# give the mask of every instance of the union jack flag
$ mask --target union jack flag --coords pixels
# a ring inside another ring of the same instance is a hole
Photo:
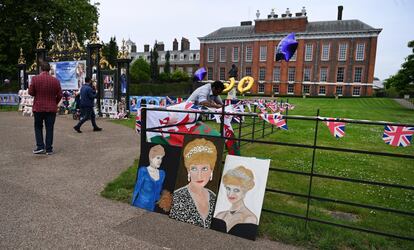
[[[283,117],[280,113],[272,114],[263,113],[258,115],[259,117],[260,118],[270,123],[271,124],[275,125],[280,128],[284,130],[288,130],[288,127],[285,120],[281,117]]]
[[[393,146],[399,146],[406,147],[410,145],[411,138],[414,133],[414,127],[395,126],[385,125],[383,137],[383,139],[385,143]]]
[[[345,124],[347,123],[342,122],[338,122],[334,121],[337,119],[333,118],[327,118],[328,121],[323,122],[327,125],[331,134],[337,138],[341,138],[345,136]]]

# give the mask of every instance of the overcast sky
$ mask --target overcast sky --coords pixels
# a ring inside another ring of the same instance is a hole
[[[279,16],[289,7],[292,13],[299,12],[304,5],[307,11],[308,21],[328,21],[337,19],[337,5],[344,5],[343,20],[358,19],[375,28],[382,28],[378,41],[375,76],[384,79],[397,72],[411,50],[406,46],[410,40],[414,40],[414,20],[413,16],[414,0],[288,0],[262,0],[258,1],[246,0],[159,0],[152,1],[134,0],[91,0],[91,3],[100,2],[99,9],[100,14],[98,30],[102,41],[108,42],[111,36],[116,36],[118,43],[129,38],[137,44],[137,51],[143,51],[144,44],[154,45],[155,40],[164,42],[166,50],[172,50],[172,41],[176,38],[180,43],[181,37],[189,38],[191,49],[199,49],[199,42],[198,38],[206,35],[220,28],[240,25],[240,21],[256,19],[255,13],[258,9],[261,14],[260,18],[266,18],[273,7]]]

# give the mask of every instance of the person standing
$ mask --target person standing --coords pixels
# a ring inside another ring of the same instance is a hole
[[[99,127],[98,127],[95,120],[94,105],[94,99],[96,98],[97,94],[96,90],[94,86],[92,86],[91,79],[89,76],[85,77],[85,83],[82,87],[80,91],[80,100],[81,118],[79,122],[76,126],[72,127],[79,133],[83,133],[80,129],[83,123],[90,119],[93,127],[93,131],[100,131],[103,129]]]
[[[36,149],[32,151],[35,154],[43,154],[45,153],[49,155],[53,154],[53,140],[54,126],[58,104],[62,98],[62,92],[59,80],[50,75],[49,76],[50,66],[48,62],[41,62],[40,64],[42,72],[38,75],[32,78],[32,82],[29,88],[29,94],[34,97],[33,107],[35,136],[36,142]],[[45,142],[43,136],[43,123],[45,124],[46,132]]]

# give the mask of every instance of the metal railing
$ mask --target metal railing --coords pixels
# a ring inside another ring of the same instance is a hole
[[[260,129],[256,129],[258,122],[257,114],[252,112],[237,113],[236,116],[245,117],[251,117],[252,123],[244,124],[240,123],[238,128],[233,131],[238,130],[237,137],[231,138],[224,136],[223,121],[224,115],[235,115],[235,114],[224,112],[224,106],[221,112],[220,137],[224,139],[235,140],[241,145],[248,143],[256,143],[260,144],[312,149],[312,159],[310,172],[292,170],[270,167],[270,171],[292,175],[310,177],[306,194],[270,188],[266,188],[266,192],[303,198],[306,198],[306,211],[305,215],[290,213],[263,208],[262,211],[273,214],[291,217],[304,220],[306,227],[309,222],[314,222],[368,233],[411,241],[414,241],[414,236],[407,236],[349,225],[334,222],[317,218],[311,217],[309,213],[310,209],[310,204],[312,200],[324,202],[328,202],[360,208],[374,209],[400,215],[414,217],[414,212],[355,202],[312,195],[313,182],[314,178],[333,180],[344,182],[394,188],[402,190],[407,190],[414,191],[414,186],[408,185],[397,184],[338,176],[315,173],[315,157],[317,150],[337,152],[400,158],[414,160],[414,155],[384,152],[356,149],[342,148],[318,145],[318,129],[320,121],[326,121],[325,117],[319,117],[319,109],[316,116],[283,115],[286,120],[294,120],[311,121],[315,122],[315,126],[312,144],[305,144],[285,142],[279,142],[263,139],[266,137],[265,130],[271,128],[269,134],[279,131],[272,125],[268,127],[264,120]],[[216,112],[187,110],[169,110],[162,108],[143,108],[141,111],[141,143],[146,142],[146,132],[159,132],[164,128],[170,127],[176,125],[163,126],[148,128],[146,126],[147,111],[162,111],[187,113],[210,114],[217,114]],[[407,124],[377,121],[346,119],[340,119],[336,121],[355,124],[403,126],[414,127],[414,124]],[[242,128],[252,127],[252,132],[246,134],[242,134]],[[163,133],[186,135],[186,133],[180,132],[169,132],[163,131]],[[256,132],[261,132],[260,136],[256,137]],[[202,135],[208,137],[218,137],[211,135]],[[196,119],[188,123],[196,123]]]

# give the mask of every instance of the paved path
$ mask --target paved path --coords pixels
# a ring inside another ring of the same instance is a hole
[[[395,101],[404,107],[408,109],[412,109],[413,111],[414,107],[414,104],[407,100],[403,99],[394,99]]]
[[[58,116],[55,126],[54,156],[32,155],[34,143],[33,118],[23,117],[18,112],[0,112],[0,202],[0,249],[65,249],[69,248],[108,249],[262,249],[294,249],[293,247],[266,240],[251,241],[186,224],[174,221],[163,215],[146,212],[123,203],[108,200],[99,195],[106,183],[113,179],[136,159],[139,151],[138,138],[131,129],[98,119],[98,125],[105,129],[101,132],[92,132],[92,127],[89,122],[82,127],[83,133],[79,134],[73,131],[74,120],[67,116]]]

